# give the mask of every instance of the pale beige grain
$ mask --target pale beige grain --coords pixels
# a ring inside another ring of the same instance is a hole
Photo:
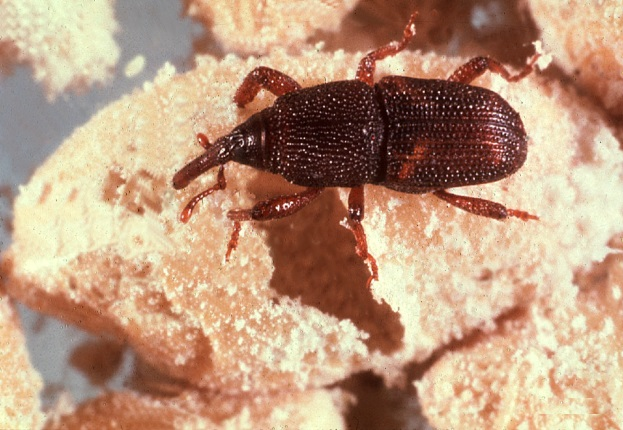
[[[528,3],[534,19],[542,31],[541,36],[546,50],[553,54],[558,65],[560,65],[571,78],[589,94],[599,98],[611,114],[620,118],[623,114],[623,0],[615,0],[591,2],[579,0],[560,1],[542,0],[529,0]]]
[[[162,429],[180,428],[222,430],[246,430],[270,428],[321,429],[346,429],[341,410],[350,402],[349,397],[337,390],[312,390],[307,392],[293,393],[284,392],[261,397],[240,396],[232,397],[189,391],[169,397],[140,394],[128,391],[108,393],[85,402],[72,411],[62,413],[49,421],[45,429],[54,430],[120,428],[137,429],[141,428]]]
[[[6,429],[13,428],[36,429],[41,428],[44,420],[44,416],[40,409],[39,395],[43,387],[43,382],[40,375],[32,366],[30,362],[24,336],[17,312],[12,301],[6,294],[4,289],[0,287],[0,428]]]
[[[623,302],[621,298],[623,283],[622,258],[608,259],[606,270],[591,278],[574,300],[565,305],[550,302],[544,298],[526,310],[513,313],[502,321],[497,331],[489,335],[476,335],[463,345],[448,352],[431,368],[417,386],[423,409],[433,426],[440,428],[531,428],[618,429],[623,420],[621,401],[623,393],[623,358],[620,353],[623,348]]]
[[[353,77],[360,54],[306,52],[294,58],[279,50],[261,60],[203,57],[194,71],[178,76],[171,67],[164,67],[156,81],[110,105],[74,133],[38,171],[16,200],[14,243],[3,260],[10,293],[32,306],[96,332],[106,331],[128,341],[147,361],[167,373],[204,387],[233,392],[324,386],[361,370],[372,369],[392,383],[402,381],[404,364],[424,360],[437,349],[478,329],[493,331],[497,316],[545,297],[560,304],[574,300],[573,271],[608,254],[606,243],[623,223],[622,161],[617,142],[590,105],[555,84],[532,77],[514,85],[488,73],[476,83],[500,92],[521,114],[530,137],[528,161],[516,175],[497,183],[460,189],[459,193],[483,197],[539,215],[538,223],[511,219],[501,223],[462,212],[431,196],[407,195],[372,186],[367,188],[365,225],[371,251],[379,263],[379,281],[365,290],[366,268],[356,256],[350,233],[338,224],[347,215],[343,202],[333,190],[293,218],[266,224],[245,224],[238,248],[228,264],[223,261],[231,226],[225,215],[228,208],[247,207],[264,196],[296,190],[278,178],[235,164],[227,165],[228,189],[205,200],[187,226],[177,221],[178,213],[190,196],[214,182],[215,172],[205,175],[180,193],[169,185],[174,172],[202,150],[193,141],[194,131],[206,131],[212,140],[274,99],[264,91],[247,109],[237,110],[230,98],[246,73],[261,64],[282,70],[306,86]],[[443,78],[465,60],[449,60],[430,54],[407,53],[379,64],[378,73]]]
[[[112,35],[118,30],[118,25],[114,17],[114,0],[94,0],[83,2],[56,0],[41,1],[37,0],[5,0],[0,2],[0,54],[9,56],[11,61],[25,62],[32,67],[34,79],[43,85],[48,99],[53,100],[61,93],[68,90],[82,91],[97,83],[107,83],[111,77],[120,55],[120,50]]]
[[[358,0],[324,0],[316,1],[296,0],[292,1],[272,0],[263,1],[245,0],[234,2],[226,0],[188,0],[187,5],[187,13],[192,17],[204,23],[214,34],[225,52],[234,52],[242,54],[264,54],[276,47],[298,47],[318,30],[336,32],[339,28],[343,18],[356,4]]]

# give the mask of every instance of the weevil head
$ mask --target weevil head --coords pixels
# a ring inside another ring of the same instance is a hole
[[[233,161],[259,168],[263,168],[261,149],[263,132],[261,119],[257,113],[251,117],[246,121],[235,128],[228,134],[217,139],[215,143],[207,148],[205,152],[190,162],[175,174],[173,178],[173,188],[178,189],[185,188],[190,182],[202,174],[217,166]]]

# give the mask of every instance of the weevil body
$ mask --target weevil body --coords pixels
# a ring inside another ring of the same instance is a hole
[[[401,52],[415,33],[415,12],[404,31],[403,39],[374,50],[362,59],[355,80],[339,81],[303,89],[291,78],[273,69],[258,67],[247,76],[233,99],[241,107],[249,103],[262,88],[278,96],[273,105],[254,115],[211,145],[203,134],[199,138],[206,151],[179,171],[173,178],[174,188],[180,189],[207,170],[220,166],[217,184],[191,200],[182,213],[182,220],[187,221],[195,205],[209,194],[226,186],[223,169],[225,162],[234,161],[280,175],[292,183],[306,187],[306,191],[261,202],[250,209],[230,210],[228,216],[235,223],[226,258],[237,245],[240,221],[277,219],[293,214],[311,202],[327,187],[349,187],[349,222],[357,242],[356,251],[369,265],[371,273],[368,283],[378,278],[376,262],[368,252],[365,234],[361,223],[364,213],[364,184],[375,184],[406,193],[433,193],[452,205],[475,214],[497,219],[513,216],[524,220],[537,218],[523,211],[508,209],[495,202],[451,194],[445,189],[496,181],[512,174],[523,165],[527,154],[527,136],[519,115],[498,93],[468,84],[487,70],[498,73],[508,81],[517,81],[531,72],[538,55],[534,56],[521,73],[512,76],[497,60],[478,56],[462,66],[446,80],[432,80],[395,76],[385,77],[375,84],[373,78],[376,61]]]

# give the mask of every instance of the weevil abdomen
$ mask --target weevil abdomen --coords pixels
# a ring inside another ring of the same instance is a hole
[[[527,152],[527,137],[519,114],[500,96],[494,92],[483,88],[442,80],[427,80],[395,76],[390,76],[380,80],[375,86],[387,118],[386,151],[387,156],[385,177],[379,184],[402,192],[419,193],[454,187],[492,182],[510,175],[523,165]]]
[[[384,133],[385,128],[380,105],[373,88],[357,80],[349,80],[329,83],[286,94],[278,98],[272,107],[263,111],[265,169],[278,174],[295,184],[310,187],[338,186],[343,187],[352,187],[375,181],[381,174],[382,144],[385,138]]]

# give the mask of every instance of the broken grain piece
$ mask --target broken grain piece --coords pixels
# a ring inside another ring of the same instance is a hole
[[[264,54],[277,47],[300,48],[301,44],[318,30],[337,32],[344,16],[357,4],[357,0],[326,0],[316,1],[298,0],[290,1],[270,0],[259,2],[252,0],[233,2],[226,0],[187,0],[187,14],[197,20],[203,22],[214,33],[225,52],[243,54]]]
[[[118,29],[118,25],[114,17],[113,0],[94,0],[79,3],[60,0],[49,0],[44,2],[37,0],[5,0],[0,3],[0,55],[9,56],[11,61],[28,63],[32,68],[35,81],[43,84],[48,100],[53,100],[61,93],[68,90],[82,91],[97,83],[105,83],[111,78],[112,72],[120,56],[120,50],[112,36]],[[1,60],[7,62],[7,58]]]
[[[623,157],[612,134],[590,104],[557,85],[534,76],[514,84],[487,73],[474,83],[498,91],[521,115],[530,138],[528,160],[519,173],[496,183],[464,188],[458,192],[493,200],[541,216],[539,222],[496,221],[462,212],[429,195],[408,195],[373,186],[366,188],[366,229],[370,251],[379,264],[379,281],[366,290],[367,269],[355,254],[353,236],[338,223],[346,217],[345,196],[331,190],[303,211],[287,219],[266,223],[244,223],[239,246],[227,264],[223,260],[232,226],[225,213],[231,208],[248,207],[262,198],[299,189],[277,177],[231,163],[226,167],[227,189],[204,200],[188,224],[179,223],[179,212],[191,196],[215,182],[216,171],[205,175],[180,192],[170,186],[172,175],[202,150],[193,142],[196,131],[206,132],[212,141],[275,99],[264,91],[245,109],[235,108],[231,97],[246,74],[259,64],[279,69],[306,86],[353,77],[361,54],[305,52],[296,57],[277,49],[260,60],[228,56],[220,61],[210,57],[199,58],[197,69],[180,76],[168,65],[154,82],[108,106],[80,128],[41,166],[16,200],[14,242],[2,260],[9,293],[33,307],[98,333],[108,332],[130,343],[145,360],[165,373],[200,386],[228,393],[321,387],[370,368],[390,383],[404,382],[404,364],[426,359],[436,350],[477,330],[494,331],[496,318],[514,308],[544,298],[565,302],[576,293],[572,282],[574,270],[604,257],[609,251],[606,243],[623,224],[623,200],[621,170]],[[392,74],[443,79],[466,60],[406,52],[378,64],[377,77]]]
[[[41,405],[39,397],[43,384],[41,376],[31,365],[22,328],[13,302],[6,294],[4,288],[0,286],[0,428],[9,429],[16,428],[37,429],[42,427],[44,420],[44,415],[41,410]]]
[[[623,356],[623,302],[622,298],[623,278],[623,259],[619,256],[607,260],[608,270],[582,288],[578,295],[566,303],[552,302],[544,298],[526,309],[515,312],[502,320],[498,329],[487,335],[477,335],[444,354],[416,385],[423,409],[431,424],[438,428],[585,428],[618,429],[623,420]]]
[[[623,55],[623,0],[610,0],[606,2],[588,2],[577,0],[558,2],[547,0],[529,0],[527,3],[534,19],[542,32],[541,36],[545,49],[554,55],[555,60],[574,81],[588,93],[599,98],[610,113],[620,119],[623,115]]]
[[[283,392],[261,397],[240,396],[230,397],[190,391],[167,397],[135,393],[130,391],[111,392],[87,401],[70,411],[63,411],[48,421],[46,430],[98,429],[129,428],[171,429],[186,428],[207,428],[215,430],[236,430],[274,428],[346,429],[341,410],[350,402],[349,396],[337,390],[312,390],[307,392],[293,393]]]

